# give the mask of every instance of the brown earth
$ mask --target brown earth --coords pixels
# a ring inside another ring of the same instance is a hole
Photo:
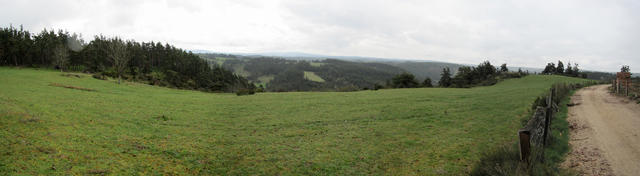
[[[580,175],[640,175],[640,105],[637,104],[625,98],[611,95],[608,91],[608,85],[599,85],[584,88],[576,92],[571,98],[573,106],[569,107],[569,115],[568,120],[571,133],[569,142],[572,148],[565,162],[561,164],[566,168],[571,168],[579,172]]]

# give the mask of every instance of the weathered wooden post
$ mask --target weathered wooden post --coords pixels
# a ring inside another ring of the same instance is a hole
[[[544,153],[542,142],[543,144],[543,133],[545,130],[543,129],[545,121],[545,107],[537,107],[535,113],[525,126],[518,131],[519,142],[520,156],[521,161],[525,162],[529,164],[543,160]]]
[[[629,96],[629,86],[630,88],[629,81],[627,80],[625,81],[626,85],[625,92],[625,96]]]
[[[518,131],[519,141],[520,157],[521,161],[524,161],[528,163],[528,159],[530,155],[531,148],[530,141],[531,137],[530,139],[531,132],[528,130],[523,129]]]
[[[553,105],[554,101],[553,100],[555,92],[555,88],[551,88],[549,95],[547,98],[547,105],[545,108],[544,126],[543,131],[543,138],[542,142],[543,146],[546,146],[550,123],[552,118],[553,110]]]
[[[619,92],[619,83],[618,79],[616,79],[614,84],[615,88],[615,93],[618,94]]]

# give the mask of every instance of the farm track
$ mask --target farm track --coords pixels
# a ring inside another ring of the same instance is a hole
[[[637,175],[640,171],[640,106],[624,98],[611,95],[608,91],[608,85],[600,85],[585,88],[580,90],[573,95],[572,102],[575,106],[569,107],[569,115],[568,119],[571,131],[569,142],[572,149],[563,165],[564,167],[571,168],[578,171],[580,175]]]

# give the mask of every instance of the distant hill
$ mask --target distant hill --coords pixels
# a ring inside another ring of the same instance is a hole
[[[275,57],[296,60],[313,60],[334,59],[343,60],[357,62],[383,62],[404,61],[411,61],[406,59],[383,58],[373,57],[351,56],[338,56],[326,55],[314,54],[298,52],[267,52],[265,53],[252,53],[238,54],[238,55],[254,57]]]
[[[334,59],[350,61],[354,62],[381,63],[392,65],[403,69],[407,72],[414,74],[418,80],[422,80],[428,77],[435,81],[439,80],[443,68],[448,67],[452,70],[452,75],[456,73],[459,67],[464,66],[476,66],[474,65],[462,64],[443,62],[428,60],[414,60],[410,59],[388,58],[371,57],[351,56],[335,56],[314,54],[298,52],[268,52],[264,53],[252,53],[238,54],[240,55],[250,57],[276,57],[294,60],[320,60],[329,58]],[[544,70],[542,68],[518,67],[509,66],[508,69],[515,71],[519,69],[526,72],[527,71],[531,73],[538,73]],[[498,63],[492,63],[499,67]]]
[[[287,58],[256,56],[245,56],[225,54],[199,54],[202,58],[231,70],[235,73],[244,77],[258,85],[261,85],[269,91],[318,91],[341,90],[354,90],[366,88],[373,88],[375,84],[383,85],[394,76],[400,73],[406,72],[404,69],[394,66],[382,63],[374,63],[354,62],[334,59],[298,60]]]
[[[229,54],[209,53],[205,50],[195,50],[201,57],[233,71],[237,74],[245,77],[256,84],[261,85],[270,91],[299,91],[353,89],[372,88],[374,84],[385,85],[394,75],[405,72],[412,73],[420,82],[426,78],[431,78],[433,84],[438,84],[443,68],[449,67],[454,76],[461,66],[476,66],[474,65],[430,61],[350,56],[334,56],[313,54],[297,52],[244,53]],[[595,80],[609,80],[616,77],[613,73],[586,71],[587,78]],[[544,70],[539,68],[508,66],[509,70],[516,71],[520,69],[524,72],[539,73]],[[498,68],[501,63],[493,63]]]
[[[390,58],[365,57],[355,56],[336,56],[312,54],[297,52],[270,52],[266,53],[255,53],[233,54],[234,57],[255,58],[260,58],[269,57],[280,58],[290,60],[313,61],[319,61],[329,59],[348,61],[340,64],[349,63],[353,65],[365,65],[373,63],[378,63],[398,67],[393,69],[397,71],[398,69],[403,70],[400,72],[408,72],[414,74],[418,80],[423,80],[427,77],[432,78],[434,85],[439,79],[443,68],[449,67],[454,74],[458,68],[465,65],[451,63],[431,61],[421,60],[394,59]]]
[[[400,62],[396,61],[394,62],[384,62],[387,64],[395,66],[403,69],[415,75],[418,80],[423,80],[428,77],[433,80],[434,84],[440,79],[443,68],[449,67],[453,74],[457,73],[458,68],[465,65],[458,64],[438,62],[427,62],[405,61]]]

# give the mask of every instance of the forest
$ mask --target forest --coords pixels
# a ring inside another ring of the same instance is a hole
[[[262,88],[266,91],[284,92],[285,91],[351,91],[367,89],[373,89],[378,85],[384,85],[396,75],[406,71],[401,68],[382,63],[374,63],[356,62],[334,59],[302,60],[294,60],[282,58],[260,56],[256,57],[222,54],[209,53],[199,55],[214,64],[222,65],[224,68],[232,70],[237,74],[244,76],[249,80],[257,84],[260,90]]]
[[[125,40],[115,37],[95,36],[92,41],[84,42],[81,35],[60,30],[44,30],[39,33],[35,34],[21,28],[10,27],[0,28],[0,65],[39,68],[52,68],[67,71],[93,73],[95,78],[104,79],[108,77],[118,78],[119,83],[121,79],[168,87],[213,92],[233,92],[243,89],[253,89],[254,87],[247,79],[217,65],[200,58],[199,56],[168,44],[164,44],[157,42],[138,42],[131,40]]]

